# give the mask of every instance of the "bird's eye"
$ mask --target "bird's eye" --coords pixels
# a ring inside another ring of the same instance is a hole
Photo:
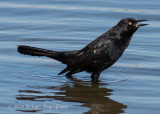
[[[132,22],[129,22],[129,25],[132,25]]]

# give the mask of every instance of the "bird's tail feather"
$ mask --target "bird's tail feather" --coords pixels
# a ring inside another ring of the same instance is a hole
[[[18,52],[25,55],[38,56],[47,56],[48,57],[55,54],[57,52],[53,51],[52,51],[44,49],[34,47],[22,45],[18,46]]]
[[[78,51],[74,51],[62,52],[58,52],[44,49],[40,48],[33,47],[29,46],[22,45],[18,46],[18,47],[17,51],[22,54],[26,55],[37,56],[46,56],[52,58],[61,62],[64,64],[66,64],[70,63],[71,60],[73,56],[77,53],[78,53]]]

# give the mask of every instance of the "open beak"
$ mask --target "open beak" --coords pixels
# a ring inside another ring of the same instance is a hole
[[[148,25],[149,24],[145,24],[139,22],[147,21],[149,20],[137,20],[136,24],[134,25],[137,27]]]

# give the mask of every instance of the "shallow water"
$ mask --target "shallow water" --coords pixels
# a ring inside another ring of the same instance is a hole
[[[40,0],[36,1],[30,0],[17,0],[11,1],[1,0],[0,3],[0,56],[0,78],[0,114],[7,114],[11,113],[20,114],[31,112],[39,114],[51,114],[56,113],[69,114],[79,114],[83,113],[92,114],[107,113],[148,114],[160,114],[160,82],[160,32],[160,7],[159,9],[160,4],[159,0],[146,1],[144,0],[136,0],[132,1],[126,0],[121,1],[103,0],[83,0],[79,1],[69,0]],[[103,72],[100,78],[100,82],[96,84],[90,81],[90,75],[84,72],[77,74],[70,78],[68,78],[64,75],[60,76],[57,75],[65,66],[54,60],[43,57],[34,57],[21,55],[16,51],[17,45],[27,45],[59,51],[80,49],[113,26],[121,19],[125,17],[133,17],[137,19],[147,19],[149,25],[141,28],[134,34],[131,44],[120,59],[111,67]]]

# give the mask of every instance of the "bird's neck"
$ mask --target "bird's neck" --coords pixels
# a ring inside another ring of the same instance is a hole
[[[113,27],[111,31],[112,31],[112,36],[114,34],[115,41],[118,47],[119,48],[123,48],[125,50],[128,46],[129,45],[132,38],[132,36],[134,32],[133,33],[129,32],[122,31],[122,29],[117,26],[116,26],[114,27]]]

